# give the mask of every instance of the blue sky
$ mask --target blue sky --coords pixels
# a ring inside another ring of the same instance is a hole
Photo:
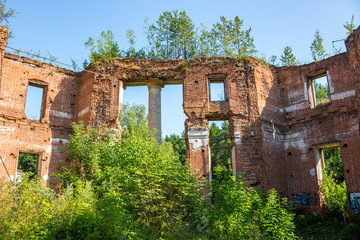
[[[332,54],[332,41],[346,38],[345,30],[342,25],[351,19],[352,14],[355,14],[355,24],[360,25],[360,0],[275,0],[271,1],[261,0],[228,0],[218,1],[210,0],[204,1],[196,0],[168,1],[164,0],[142,1],[137,0],[125,1],[64,0],[60,1],[38,0],[8,0],[8,5],[21,13],[15,18],[10,20],[10,29],[14,32],[15,38],[9,40],[9,46],[23,50],[39,51],[43,55],[50,53],[64,63],[71,63],[71,58],[76,59],[79,65],[88,57],[90,51],[83,46],[89,37],[97,37],[101,31],[111,29],[119,43],[120,47],[125,49],[129,47],[125,39],[126,31],[130,28],[135,31],[136,39],[135,47],[140,48],[146,45],[146,39],[144,33],[144,20],[147,16],[149,22],[153,23],[163,11],[179,9],[185,10],[197,27],[203,22],[210,29],[212,24],[218,22],[221,15],[230,19],[238,16],[243,19],[245,28],[251,26],[259,56],[268,58],[272,55],[280,56],[285,46],[291,46],[296,57],[303,62],[311,62],[310,47],[316,29],[319,28],[320,32],[324,39],[324,45],[327,52]],[[163,136],[172,133],[180,134],[183,130],[185,116],[182,109],[182,91],[181,86],[166,86],[162,91],[162,112]],[[128,87],[124,94],[124,101],[134,103],[147,105],[147,87],[133,88]],[[343,42],[338,42],[337,47],[344,47]]]

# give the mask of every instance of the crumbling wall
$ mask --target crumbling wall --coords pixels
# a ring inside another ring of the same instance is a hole
[[[282,194],[294,198],[298,195],[310,196],[312,200],[311,205],[318,209],[323,202],[319,194],[322,180],[321,163],[318,158],[321,147],[340,146],[346,184],[349,193],[360,192],[360,158],[357,150],[360,142],[359,131],[360,67],[360,27],[346,40],[347,52],[321,61],[299,66],[275,68],[253,58],[243,59],[233,59],[225,57],[216,57],[187,60],[172,60],[121,58],[106,63],[93,65],[78,75],[73,72],[47,64],[3,52],[6,42],[7,30],[0,27],[1,76],[0,81],[0,153],[13,179],[16,174],[18,153],[23,151],[41,154],[41,178],[48,180],[50,174],[63,164],[66,158],[57,148],[66,146],[71,132],[71,122],[80,121],[101,131],[108,128],[121,132],[118,117],[121,111],[123,89],[129,86],[156,85],[183,84],[183,110],[187,117],[185,124],[185,133],[187,149],[186,155],[190,162],[192,169],[201,177],[211,178],[211,155],[209,133],[209,120],[228,120],[232,147],[232,166],[234,175],[241,173],[250,186],[262,185],[265,189],[275,188]],[[42,85],[45,90],[41,120],[30,120],[24,112],[29,81]],[[330,99],[329,103],[315,104],[312,87],[312,78],[319,75],[326,75],[329,86]],[[211,102],[209,81],[224,82],[225,99]],[[4,167],[0,167],[0,177],[7,178]]]
[[[62,161],[66,159],[59,150],[59,146],[63,148],[68,141],[71,130],[71,122],[75,122],[75,111],[77,82],[75,79],[75,74],[69,71],[38,62],[27,58],[21,57],[6,53],[3,62],[3,69],[1,83],[0,118],[0,132],[2,141],[0,141],[0,153],[3,158],[12,178],[15,178],[19,151],[30,152],[41,154],[41,171],[40,176],[47,180],[49,179],[49,174],[57,170]],[[29,83],[29,80],[36,81],[45,86],[42,116],[39,120],[31,120],[25,115],[25,111],[26,96]],[[3,165],[0,169],[0,177],[7,178]]]
[[[359,119],[357,102],[359,98],[357,87],[360,78],[351,67],[352,63],[349,59],[349,54],[344,53],[321,61],[301,66],[286,67],[278,69],[278,78],[281,88],[281,97],[283,110],[285,118],[286,132],[284,132],[284,138],[288,183],[288,194],[292,196],[304,193],[312,195],[315,207],[321,207],[322,201],[319,195],[322,179],[322,166],[319,155],[321,148],[334,144],[340,147],[347,189],[350,192],[359,190],[359,173],[358,168],[360,164],[358,154],[352,151],[358,146],[359,138]],[[329,86],[330,102],[316,105],[312,96],[311,78],[318,73],[326,74]]]
[[[75,113],[77,81],[73,72],[44,63],[27,58],[14,55],[6,52],[2,61],[2,72],[0,82],[0,154],[3,159],[12,179],[15,179],[19,152],[27,152],[40,154],[40,161],[37,163],[41,165],[39,176],[48,181],[50,173],[58,170],[58,168],[66,158],[60,151],[60,148],[64,148],[68,141],[71,130],[71,122],[75,122]],[[40,120],[31,120],[25,115],[25,111],[26,98],[29,81],[34,81],[44,86],[44,98],[42,112]],[[4,179],[8,179],[4,166],[0,162],[0,178]]]
[[[264,160],[261,150],[263,145],[262,124],[262,119],[270,121],[272,111],[270,106],[266,105],[267,94],[277,85],[274,75],[274,72],[269,66],[254,59],[239,59],[219,58],[202,59],[187,66],[186,77],[183,84],[184,90],[184,111],[188,118],[186,121],[187,154],[194,169],[200,170],[199,175],[209,178],[210,170],[209,138],[206,142],[201,140],[206,135],[199,133],[209,131],[208,120],[229,120],[231,143],[232,141],[232,166],[234,175],[241,173],[250,186],[264,185]],[[224,78],[225,90],[225,97],[224,101],[210,101],[209,83],[209,79],[220,79]],[[195,141],[204,143],[201,148],[193,148]],[[275,114],[275,120],[282,118]],[[195,131],[198,131],[199,138],[196,138]],[[278,111],[275,106],[275,111]]]

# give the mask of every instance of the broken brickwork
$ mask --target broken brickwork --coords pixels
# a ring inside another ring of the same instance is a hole
[[[50,173],[54,173],[66,158],[60,150],[60,148],[64,148],[68,141],[71,131],[71,122],[75,122],[75,110],[77,91],[78,86],[74,72],[63,69],[23,57],[17,56],[9,53],[1,54],[4,58],[2,60],[0,86],[0,154],[10,174],[12,180],[16,178],[17,161],[19,152],[34,153],[39,154],[38,164],[39,166],[38,176],[48,181]],[[40,120],[35,121],[28,119],[24,112],[26,100],[26,96],[29,83],[36,84],[44,88],[44,99],[42,103],[42,112]],[[2,163],[0,161],[0,177],[7,179],[7,175]],[[0,32],[3,33],[5,29],[1,28]]]
[[[322,163],[320,153],[321,149],[331,146],[339,146],[341,154],[348,193],[360,192],[360,155],[357,150],[360,143],[359,131],[360,69],[360,29],[355,30],[353,34],[346,40],[347,52],[314,63],[298,66],[276,68],[256,59],[234,59],[223,57],[202,58],[190,60],[167,60],[122,58],[116,59],[111,63],[106,63],[88,67],[87,71],[76,74],[70,71],[7,53],[3,54],[4,45],[6,41],[6,30],[2,28],[0,32],[2,55],[0,87],[0,152],[13,179],[16,174],[18,153],[23,151],[41,153],[41,175],[45,180],[63,164],[66,157],[59,152],[58,146],[65,146],[71,132],[71,122],[82,122],[103,131],[106,127],[120,132],[118,116],[121,112],[123,89],[129,86],[156,86],[155,94],[160,94],[162,86],[170,84],[183,84],[183,109],[188,119],[184,122],[187,148],[186,155],[194,172],[211,180],[209,125],[208,120],[228,120],[232,145],[231,157],[233,174],[242,173],[250,186],[262,186],[266,189],[275,188],[282,194],[293,199],[298,195],[312,197],[310,204],[316,210],[320,209],[323,201],[319,194],[322,180]],[[27,89],[29,84],[39,84],[45,89],[41,120],[30,120],[24,113]],[[318,76],[326,76],[329,86],[330,101],[319,104],[314,101],[313,89],[313,79]],[[218,101],[210,101],[211,83],[219,83],[224,85],[225,98]],[[1,165],[0,176],[6,178],[5,170]],[[160,106],[156,103],[148,108],[155,108]]]

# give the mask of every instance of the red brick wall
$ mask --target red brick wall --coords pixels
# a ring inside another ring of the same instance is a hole
[[[288,195],[293,196],[300,193],[310,193],[315,199],[314,203],[315,207],[320,207],[322,199],[319,195],[321,184],[320,172],[316,160],[320,148],[329,146],[329,144],[337,144],[340,148],[347,188],[348,192],[359,192],[360,182],[360,160],[359,155],[354,150],[358,147],[359,137],[359,111],[358,107],[359,91],[359,74],[356,66],[359,60],[358,52],[360,39],[357,35],[357,40],[350,37],[351,42],[348,47],[349,52],[337,55],[321,61],[301,66],[285,67],[278,69],[278,79],[281,90],[281,105],[285,120],[283,124],[286,128],[283,136],[286,162],[286,173],[288,181]],[[310,77],[320,72],[326,72],[328,79],[331,103],[313,106],[310,87],[311,83]]]
[[[75,121],[75,111],[77,88],[77,81],[73,72],[26,58],[5,53],[2,68],[1,88],[0,113],[0,152],[1,156],[4,160],[10,174],[14,177],[16,172],[18,155],[20,151],[32,152],[41,154],[41,177],[47,178],[52,172],[56,171],[66,157],[59,151],[58,147],[64,147],[68,141],[71,130],[71,122]],[[40,120],[30,120],[24,113],[29,80],[34,80],[46,86],[44,92],[45,98],[43,103],[44,107],[42,116]],[[0,178],[8,179],[4,167],[0,162]]]
[[[223,57],[204,58],[189,60],[168,60],[120,58],[111,63],[88,68],[98,73],[85,71],[77,76],[73,72],[29,59],[6,53],[1,65],[2,71],[0,82],[0,154],[4,159],[11,175],[15,175],[18,154],[19,150],[24,150],[42,153],[42,176],[56,171],[66,158],[57,150],[57,146],[65,146],[71,132],[71,122],[82,121],[86,124],[101,130],[108,128],[120,130],[118,116],[122,107],[121,92],[122,87],[146,85],[155,81],[167,84],[183,84],[183,110],[188,118],[185,122],[185,132],[187,147],[187,155],[194,171],[198,171],[198,175],[209,178],[210,174],[208,120],[229,120],[234,172],[243,174],[249,185],[262,185],[265,189],[276,188],[280,193],[292,197],[296,194],[309,193],[314,197],[313,206],[318,210],[322,200],[319,194],[321,183],[320,171],[316,161],[319,148],[337,144],[340,148],[348,192],[360,192],[360,158],[357,150],[360,142],[359,128],[360,70],[360,29],[357,29],[346,41],[347,53],[340,54],[321,61],[301,66],[284,67],[276,69],[256,59],[234,59]],[[38,121],[28,120],[24,113],[27,89],[29,80],[35,80],[46,86],[46,97],[43,117]],[[311,94],[311,77],[319,73],[327,73],[331,102],[314,107]],[[226,101],[211,102],[209,98],[209,78],[224,76]],[[6,40],[6,29],[0,27],[0,51]],[[0,177],[6,177],[4,168],[0,166]]]

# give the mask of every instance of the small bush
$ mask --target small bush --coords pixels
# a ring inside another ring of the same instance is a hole
[[[207,216],[210,222],[207,234],[214,238],[227,239],[296,239],[294,232],[295,226],[293,222],[294,214],[289,211],[286,199],[279,198],[275,190],[271,190],[265,194],[260,190],[246,187],[246,182],[239,177],[236,181],[233,177],[227,179],[223,177],[220,181],[213,180],[211,184],[211,189],[213,197]]]

